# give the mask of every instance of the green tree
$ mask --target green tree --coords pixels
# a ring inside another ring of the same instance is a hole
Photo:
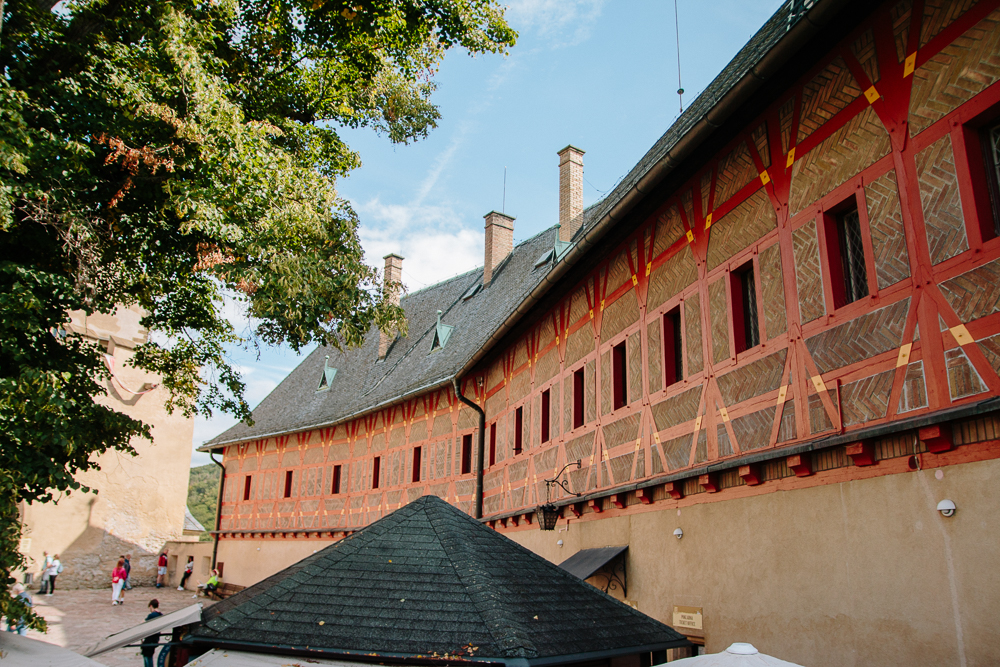
[[[94,455],[110,449],[131,452],[130,440],[151,435],[146,425],[97,403],[106,374],[97,347],[65,331],[69,311],[112,312],[118,304],[142,306],[151,341],[137,348],[133,364],[160,375],[172,395],[167,408],[205,415],[219,408],[249,420],[240,376],[226,361],[225,346],[242,341],[219,309],[226,294],[235,295],[256,324],[248,340],[297,348],[315,342],[344,346],[357,345],[371,327],[405,328],[401,310],[383,299],[378,273],[364,265],[354,211],[337,194],[334,180],[360,165],[360,157],[341,140],[337,128],[369,127],[403,144],[424,137],[440,117],[431,100],[434,73],[446,50],[457,45],[471,53],[505,52],[516,40],[495,0],[72,0],[57,7],[54,0],[6,0],[0,26],[0,415],[0,569],[5,580],[20,564],[18,506],[80,488],[73,474],[94,467]],[[0,615],[25,613],[5,595],[0,595]]]

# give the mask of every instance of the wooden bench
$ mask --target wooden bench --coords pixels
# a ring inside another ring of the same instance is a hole
[[[201,589],[201,593],[208,597],[218,600],[223,600],[234,594],[243,590],[247,587],[244,586],[223,582],[215,591],[210,594]]]

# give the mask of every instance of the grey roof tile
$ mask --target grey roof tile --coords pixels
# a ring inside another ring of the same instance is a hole
[[[683,644],[683,637],[667,626],[632,609],[475,520],[435,496],[424,496],[355,534],[309,557],[309,567],[296,564],[204,611],[203,624],[191,633],[191,641],[209,646],[245,642],[333,652],[356,651],[379,654],[406,654],[453,653],[469,643],[480,647],[476,657],[503,660],[515,658],[546,658],[609,651],[625,654],[641,646]],[[411,550],[410,544],[427,545],[434,549]],[[271,596],[266,610],[258,608],[258,602]],[[396,567],[401,558],[411,562],[405,569]],[[434,553],[422,561],[420,553]]]

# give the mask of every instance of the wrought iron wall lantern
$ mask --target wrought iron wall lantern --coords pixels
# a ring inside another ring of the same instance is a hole
[[[540,506],[537,511],[539,528],[544,531],[550,531],[554,530],[561,512],[560,508],[555,505],[551,502],[551,490],[553,485],[559,485],[566,493],[576,497],[582,496],[582,493],[576,493],[570,490],[565,480],[559,480],[563,473],[571,466],[575,465],[578,469],[582,467],[580,458],[574,462],[567,463],[552,479],[545,479],[546,487],[546,503]]]

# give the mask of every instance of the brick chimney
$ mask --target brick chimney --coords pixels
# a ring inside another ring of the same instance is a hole
[[[402,262],[404,258],[395,254],[389,254],[384,257],[385,262],[384,275],[384,290],[387,301],[398,306],[400,302],[400,288],[402,281]],[[380,331],[378,360],[383,360],[395,338],[395,331],[389,334]]]
[[[582,157],[585,152],[575,147],[570,145],[558,152],[559,158],[559,218],[560,230],[559,235],[560,241],[569,242],[581,225],[583,208],[582,193],[583,165]]]
[[[515,218],[496,211],[492,211],[485,216],[485,258],[483,282],[484,288],[490,284],[494,271],[507,257],[511,253],[513,246],[513,231]]]

